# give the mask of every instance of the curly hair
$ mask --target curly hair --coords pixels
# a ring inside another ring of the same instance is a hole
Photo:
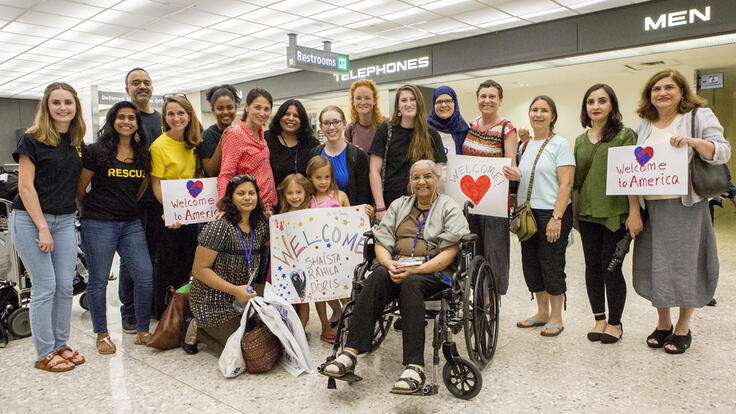
[[[140,113],[132,103],[128,101],[122,101],[113,105],[107,113],[105,124],[98,132],[98,138],[95,144],[90,147],[95,147],[99,161],[105,166],[112,167],[118,151],[117,147],[120,139],[118,132],[114,128],[114,123],[121,109],[128,108],[134,111],[138,128],[131,138],[130,143],[133,150],[134,160],[134,164],[144,170],[147,175],[151,170],[151,157],[147,147],[147,137]]]
[[[372,92],[374,103],[372,111],[372,126],[374,130],[377,130],[384,121],[383,117],[380,111],[378,103],[378,90],[374,81],[367,79],[360,79],[352,83],[349,91],[350,107],[350,124],[353,129],[358,122],[359,116],[353,102],[354,100],[355,90],[359,87],[364,87],[369,88]]]
[[[234,101],[236,107],[241,103],[241,99],[233,85],[227,84],[222,85],[213,87],[207,90],[206,95],[206,99],[210,104],[211,108],[214,109],[217,99],[224,96],[228,97]]]
[[[657,73],[650,78],[642,91],[641,96],[637,110],[637,115],[643,119],[656,122],[659,118],[659,114],[657,110],[651,102],[651,91],[655,84],[666,77],[671,77],[682,93],[682,97],[677,109],[680,114],[686,113],[697,107],[702,107],[706,106],[707,101],[703,98],[694,93],[687,80],[680,72],[674,69],[666,69]]]
[[[224,218],[228,221],[237,226],[242,218],[240,211],[233,201],[233,195],[238,186],[245,183],[252,183],[255,189],[257,198],[256,206],[249,216],[249,223],[252,230],[259,222],[267,220],[264,213],[264,207],[261,199],[258,185],[255,177],[250,174],[234,176],[227,185],[224,196],[218,201],[217,206],[220,210],[224,212]]]

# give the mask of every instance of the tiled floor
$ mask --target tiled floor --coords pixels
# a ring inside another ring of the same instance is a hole
[[[623,321],[625,334],[619,344],[609,345],[588,342],[584,335],[593,326],[583,280],[582,250],[578,239],[568,251],[568,307],[564,315],[566,330],[557,338],[541,338],[538,329],[517,329],[514,322],[534,312],[520,272],[519,243],[512,242],[512,280],[509,294],[503,299],[498,350],[491,364],[483,370],[483,391],[472,401],[455,400],[441,384],[439,395],[430,397],[400,396],[387,393],[401,370],[401,336],[393,331],[376,354],[359,357],[357,373],[366,379],[351,386],[339,382],[337,390],[326,390],[326,379],[316,374],[294,378],[279,368],[262,375],[243,375],[234,379],[223,379],[217,368],[217,358],[205,351],[191,357],[179,349],[161,352],[132,344],[135,336],[122,333],[118,316],[115,282],[108,289],[110,333],[119,350],[115,356],[97,355],[89,315],[74,303],[70,344],[87,356],[87,363],[68,373],[54,374],[32,369],[33,347],[30,338],[12,341],[6,349],[0,349],[0,413],[135,412],[277,413],[286,412],[354,413],[373,412],[501,412],[561,412],[652,413],[681,412],[736,413],[736,318],[736,254],[736,211],[731,207],[719,211],[716,224],[721,264],[720,281],[716,295],[718,306],[696,310],[693,320],[693,346],[685,355],[675,356],[647,348],[644,340],[656,324],[656,311],[631,288],[630,271],[626,271],[629,293]],[[319,365],[331,348],[319,341],[319,327],[315,313],[308,326],[314,361]]]

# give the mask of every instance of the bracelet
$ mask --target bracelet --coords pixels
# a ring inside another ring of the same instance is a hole
[[[382,212],[386,211],[386,210],[385,206],[384,208],[376,208],[376,212]]]

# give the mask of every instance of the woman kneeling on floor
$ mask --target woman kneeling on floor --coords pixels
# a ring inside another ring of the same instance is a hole
[[[218,208],[224,212],[224,216],[207,224],[200,233],[192,270],[194,279],[191,286],[190,305],[198,327],[198,339],[206,343],[211,351],[219,355],[230,335],[239,328],[242,311],[234,308],[234,302],[246,303],[257,294],[251,284],[254,277],[258,274],[260,263],[260,249],[269,239],[268,223],[264,215],[264,210],[255,177],[251,175],[237,175],[227,184],[224,196],[218,203]]]
[[[392,388],[391,393],[409,394],[421,389],[425,381],[424,368],[424,354],[425,334],[424,329],[425,299],[448,287],[444,280],[449,280],[455,269],[460,237],[469,233],[468,225],[459,206],[450,197],[438,194],[438,183],[439,177],[434,161],[421,160],[414,163],[410,170],[410,186],[412,195],[401,197],[392,202],[381,222],[374,230],[376,259],[379,263],[370,275],[357,299],[344,351],[332,362],[325,367],[323,374],[334,378],[354,373],[357,354],[371,350],[372,335],[376,321],[388,303],[397,298],[403,321],[403,364],[407,367]]]

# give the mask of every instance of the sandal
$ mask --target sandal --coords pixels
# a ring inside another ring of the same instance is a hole
[[[140,331],[136,333],[136,339],[134,343],[136,345],[147,345],[152,335],[148,332],[142,332]]]
[[[35,368],[43,370],[50,372],[64,372],[69,371],[75,368],[75,365],[62,357],[55,352],[53,352],[41,361],[35,361],[34,366]],[[65,364],[63,363],[70,364],[70,366],[64,367],[58,367],[59,364]],[[60,360],[53,361],[55,356],[59,356]]]
[[[549,337],[553,337],[557,336],[564,330],[564,326],[558,325],[556,325],[544,324],[544,330],[541,331],[541,336]],[[553,333],[548,333],[550,332],[546,331],[551,329],[555,329],[558,331]]]
[[[333,333],[323,333],[320,335],[320,339],[325,342],[329,344],[334,344],[336,337],[337,336]]]
[[[347,367],[342,363],[334,359],[325,365],[324,368],[334,364],[338,369],[337,373],[332,372],[328,372],[322,369],[321,373],[326,376],[336,378],[341,378],[347,375],[354,375],[355,367],[357,363],[357,357],[350,352],[344,351],[339,354],[339,356],[345,355],[349,357],[352,363],[351,367]]]
[[[63,358],[77,366],[81,365],[85,363],[85,358],[78,353],[77,351],[73,351],[70,347],[65,346],[60,349],[56,351],[59,356]],[[63,353],[68,351],[73,354],[68,357],[63,357]],[[75,360],[78,356],[82,360]]]
[[[109,334],[103,337],[98,337],[96,341],[96,346],[99,354],[107,355],[108,354],[112,354],[116,353],[116,348],[115,344],[111,340]]]
[[[664,341],[665,351],[670,354],[682,354],[690,347],[692,339],[691,331],[689,329],[687,335],[680,335],[672,334]],[[671,345],[675,347],[675,349],[670,349],[665,346],[667,345]]]
[[[423,370],[416,366],[412,365],[407,365],[406,369],[412,370],[418,373],[422,381],[420,382],[413,378],[409,377],[400,377],[396,382],[402,382],[408,385],[410,387],[406,388],[393,386],[390,393],[406,395],[414,393],[422,389],[426,378]]]
[[[647,338],[647,345],[651,348],[661,348],[665,345],[665,340],[672,334],[673,330],[673,325],[669,329],[665,330],[655,329]],[[649,341],[653,339],[656,340],[656,344]]]
[[[522,321],[516,322],[516,326],[520,328],[529,328],[541,326],[545,325],[546,322],[542,322],[530,317]],[[531,324],[527,324],[524,322],[531,322]]]

